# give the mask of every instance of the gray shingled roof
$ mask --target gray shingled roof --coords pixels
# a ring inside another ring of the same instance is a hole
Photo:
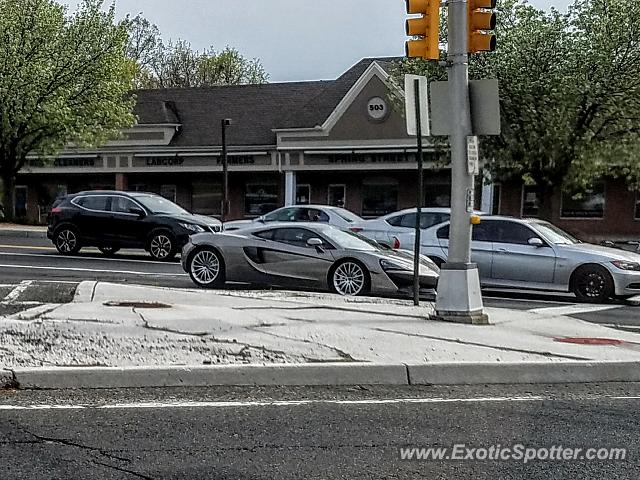
[[[220,121],[224,118],[232,118],[233,126],[228,129],[228,144],[233,145],[275,145],[276,138],[272,129],[313,127],[322,124],[353,85],[372,62],[387,63],[393,59],[368,58],[360,61],[336,80],[282,83],[272,83],[260,85],[225,86],[200,88],[140,90],[136,92],[137,100],[135,111],[141,124],[156,124],[177,123],[182,124],[182,129],[173,139],[171,146],[189,147],[193,146],[220,145]]]

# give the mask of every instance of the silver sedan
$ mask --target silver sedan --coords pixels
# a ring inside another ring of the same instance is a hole
[[[612,297],[628,298],[640,294],[640,254],[581,242],[555,225],[536,219],[520,219],[496,216],[486,216],[473,228],[472,251],[472,261],[478,265],[482,287],[526,289],[550,291],[573,292],[581,301],[600,302]],[[448,223],[426,230],[421,238],[421,253],[428,256],[439,265],[446,261],[448,253],[449,227]],[[412,249],[415,241],[413,233],[399,236],[400,249]]]
[[[182,266],[197,286],[204,288],[221,288],[228,281],[320,290],[327,290],[343,295],[352,296],[369,294],[395,294],[409,289],[412,285],[414,264],[409,253],[384,249],[374,242],[349,231],[345,231],[333,226],[314,223],[280,223],[270,226],[263,225],[231,232],[216,234],[203,233],[192,236],[182,252]],[[420,263],[420,284],[422,288],[435,288],[439,275],[439,268],[425,256]]]

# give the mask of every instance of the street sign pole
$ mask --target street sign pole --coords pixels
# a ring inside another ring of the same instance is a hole
[[[469,90],[468,67],[468,45],[467,0],[449,0],[448,5],[448,41],[449,51],[448,58],[449,68],[448,77],[451,115],[450,130],[451,163],[452,173],[451,220],[447,263],[443,265],[439,282],[436,309],[437,316],[443,320],[463,323],[484,324],[488,323],[488,319],[484,312],[477,265],[471,263],[471,217],[473,213],[474,183],[474,172],[469,172],[467,157],[467,137],[472,136],[472,129]]]
[[[414,305],[419,307],[420,301],[420,286],[419,279],[421,240],[421,214],[423,199],[423,158],[421,104],[420,79],[414,79],[415,97],[414,101],[415,105],[417,138],[417,161],[418,173],[417,210],[415,228],[414,259],[414,281],[413,285],[414,295]]]

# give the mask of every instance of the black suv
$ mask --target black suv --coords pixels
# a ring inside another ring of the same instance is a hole
[[[142,248],[148,251],[155,260],[171,260],[187,241],[190,235],[203,232],[218,232],[222,230],[220,221],[210,217],[191,214],[174,203],[160,196],[148,193],[107,191],[89,191],[67,196],[55,204],[50,213],[47,235],[52,241],[59,252],[66,255],[75,254],[84,246],[96,246],[106,255],[113,255],[121,248]]]

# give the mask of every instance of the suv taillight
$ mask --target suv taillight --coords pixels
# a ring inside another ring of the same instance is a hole
[[[57,213],[61,213],[62,211],[63,210],[59,207],[55,207],[51,209],[51,213],[53,214]]]
[[[363,228],[359,227],[350,227],[349,230],[355,233],[358,233],[363,231]]]
[[[393,241],[392,248],[395,250],[401,249],[400,248],[401,245],[399,240],[397,237],[393,237]]]

